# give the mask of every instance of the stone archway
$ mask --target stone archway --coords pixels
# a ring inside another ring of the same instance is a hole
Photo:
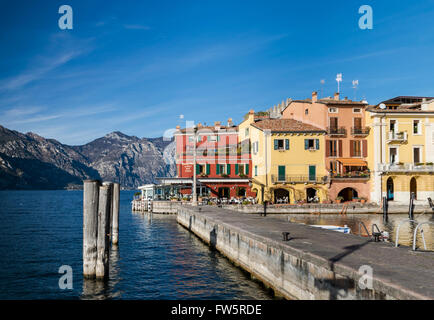
[[[343,189],[339,192],[338,197],[342,197],[344,202],[347,201],[352,201],[353,199],[358,197],[358,191],[353,188],[348,187]]]
[[[392,177],[390,177],[387,179],[386,186],[387,200],[389,201],[393,201],[394,199],[394,182]]]
[[[315,203],[319,202],[319,199],[318,190],[314,188],[307,188],[306,191],[306,197],[307,203]]]
[[[274,203],[289,203],[289,191],[285,189],[279,188],[280,189],[276,189],[273,191],[274,197]]]

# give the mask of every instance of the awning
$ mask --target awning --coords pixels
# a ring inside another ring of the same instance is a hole
[[[354,166],[358,167],[367,166],[367,162],[361,159],[353,158],[340,158],[336,160],[341,163],[344,166]]]

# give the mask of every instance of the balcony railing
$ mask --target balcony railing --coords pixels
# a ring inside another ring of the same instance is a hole
[[[387,172],[434,172],[434,164],[430,163],[419,164],[407,163],[384,163],[382,164],[378,164],[378,171]]]
[[[388,142],[393,142],[391,141],[398,142],[403,142],[407,141],[407,132],[396,132],[390,131],[388,137]]]
[[[353,172],[340,173],[336,173],[334,172],[330,174],[330,178],[333,179],[369,179],[370,177],[370,172],[368,171],[351,171]]]
[[[365,136],[369,134],[370,128],[368,127],[352,127],[351,130],[351,134],[355,136]]]
[[[347,132],[345,127],[327,127],[327,133],[330,135],[335,135],[344,136],[348,133]]]
[[[319,177],[321,176],[315,176],[315,177],[307,175],[288,175],[282,176],[284,175],[271,175],[272,184],[273,183],[326,183],[328,178],[327,176]]]

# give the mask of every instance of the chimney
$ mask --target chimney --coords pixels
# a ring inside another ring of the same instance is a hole
[[[180,126],[178,124],[176,127],[176,130],[180,130]]]
[[[215,126],[215,130],[217,131],[220,130],[221,126],[220,121],[215,121],[214,126]]]
[[[233,125],[232,120],[232,118],[229,118],[227,124],[228,127],[231,127]]]
[[[335,93],[334,96],[334,100],[339,101],[339,93]]]
[[[202,128],[202,124],[200,122],[197,124],[197,128]]]
[[[312,93],[312,103],[318,102],[317,101],[318,93],[315,91],[313,92]]]

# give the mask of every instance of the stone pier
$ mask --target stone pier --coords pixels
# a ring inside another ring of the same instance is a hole
[[[262,217],[210,206],[197,207],[185,206],[178,206],[178,222],[227,257],[235,264],[244,269],[267,286],[273,289],[275,293],[289,299],[434,299],[434,252],[414,252],[408,247],[395,248],[391,243],[371,242],[366,238],[288,222],[270,216]],[[364,288],[370,282],[366,275],[362,277],[361,270],[372,270],[372,287]],[[282,232],[289,232],[290,241],[283,241]]]

